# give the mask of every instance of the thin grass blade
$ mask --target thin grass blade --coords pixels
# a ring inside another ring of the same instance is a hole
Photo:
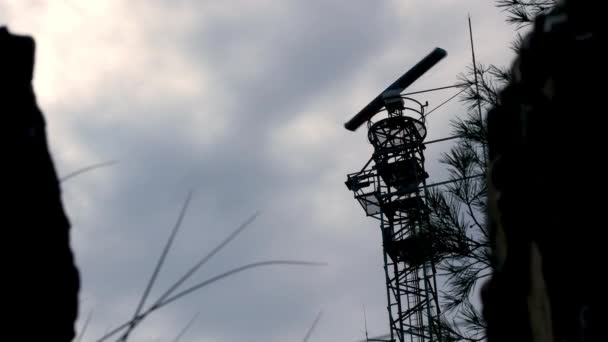
[[[151,277],[147,284],[143,294],[132,318],[135,319],[140,313],[159,274],[167,255],[180,228],[192,198],[193,191],[190,191],[183,205],[177,220],[165,245]],[[135,328],[135,324],[131,324],[127,330],[119,340],[125,342],[131,331]]]
[[[62,183],[74,177],[79,175],[99,168],[106,167],[114,165],[118,163],[118,161],[107,161],[100,163],[91,165],[77,170],[59,178],[60,183]]]
[[[326,266],[329,264],[322,262],[316,262],[292,260],[269,260],[271,261],[266,261],[247,264],[233,269],[208,279],[176,294],[152,306],[133,319],[119,326],[98,340],[97,342],[102,342],[119,332],[130,325],[137,325],[150,314],[155,311],[187,295],[194,292],[222,279],[249,269],[268,266],[277,265],[313,266]]]
[[[79,334],[76,340],[78,342],[82,342],[83,339],[87,329],[92,317],[93,311],[94,310],[90,310],[84,323],[82,329]]]
[[[174,342],[179,342],[179,341],[185,334],[189,329],[192,325],[200,313],[201,312],[197,312],[191,319],[187,324],[176,337],[173,341]]]
[[[231,234],[223,241],[204,257],[190,269],[176,282],[166,291],[159,298],[154,305],[156,305],[164,301],[168,297],[180,286],[205,264],[216,254],[230,242],[235,238],[246,228],[260,215],[258,211],[251,216],[243,223]]]
[[[307,332],[303,340],[303,342],[307,342],[314,331],[321,317],[323,312],[321,310],[317,315],[313,323]]]

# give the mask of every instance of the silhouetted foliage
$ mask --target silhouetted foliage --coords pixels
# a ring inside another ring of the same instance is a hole
[[[448,241],[455,246],[438,266],[440,272],[445,278],[446,284],[443,294],[443,309],[451,319],[442,321],[443,329],[448,340],[461,341],[483,341],[485,325],[480,313],[471,302],[471,297],[474,293],[479,280],[489,275],[491,264],[491,253],[488,230],[485,221],[487,189],[484,176],[486,167],[487,134],[478,112],[478,104],[483,110],[497,104],[499,90],[509,77],[509,73],[495,66],[486,67],[480,64],[477,69],[477,78],[479,82],[479,93],[475,84],[475,76],[473,67],[458,76],[467,88],[461,97],[467,108],[467,115],[452,122],[454,133],[460,137],[450,150],[443,155],[441,162],[447,166],[449,180],[454,181],[440,189],[433,189],[429,194],[428,203],[431,209],[431,224],[438,239]]]
[[[514,25],[518,28],[526,26],[532,23],[534,19],[538,14],[555,5],[557,0],[497,0],[497,7],[504,9],[508,13],[507,22]]]
[[[488,109],[499,105],[499,92],[507,83],[511,76],[509,70],[493,65],[478,64],[476,69],[471,66],[457,77],[466,89],[460,97],[467,111],[463,117],[452,121],[453,133],[461,138],[442,157],[441,162],[447,166],[449,177],[453,182],[443,188],[430,191],[428,201],[431,211],[431,226],[434,230],[436,238],[453,247],[438,266],[441,275],[445,276],[445,286],[442,295],[442,303],[445,316],[441,323],[446,341],[481,341],[485,339],[486,326],[481,314],[472,301],[480,280],[490,275],[491,269],[491,249],[488,228],[485,221],[487,192],[485,176],[487,165],[487,130],[482,117]],[[496,5],[508,13],[507,22],[515,25],[519,29],[532,23],[537,15],[555,4],[555,0],[497,0]],[[510,47],[514,52],[518,52],[523,42],[523,37],[519,34]]]

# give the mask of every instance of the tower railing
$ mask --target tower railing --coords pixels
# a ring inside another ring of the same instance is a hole
[[[426,134],[424,111],[427,105],[408,97],[398,96],[384,99],[385,105],[380,112],[368,121],[368,138],[375,150],[370,160],[361,171],[347,175],[346,185],[363,208],[367,215],[379,219],[382,235],[388,303],[387,307],[391,326],[392,338],[401,342],[406,341],[415,342],[440,341],[441,337],[435,330],[439,321],[439,314],[434,264],[436,260],[429,220],[429,209],[426,203],[425,188],[428,175],[424,168],[424,141]]]

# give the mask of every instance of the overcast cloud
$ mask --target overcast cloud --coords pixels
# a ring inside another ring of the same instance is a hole
[[[363,304],[366,308],[370,335],[387,333],[388,328],[380,236],[377,223],[365,215],[344,185],[346,174],[360,169],[372,153],[363,129],[351,134],[341,125],[383,89],[437,45],[447,50],[449,56],[413,86],[412,90],[453,84],[470,59],[466,14],[473,16],[478,59],[485,63],[507,64],[511,57],[508,45],[514,35],[490,0],[310,1],[196,1],[192,0],[78,1],[0,0],[0,23],[14,32],[34,36],[37,42],[35,89],[48,123],[48,136],[60,175],[97,162],[117,159],[119,164],[81,175],[63,184],[64,199],[72,224],[72,242],[82,279],[80,328],[91,309],[94,313],[84,341],[92,341],[131,316],[189,189],[196,192],[183,226],[151,297],[152,301],[197,260],[258,209],[262,213],[252,226],[211,260],[189,284],[249,262],[273,259],[294,259],[329,262],[326,268],[280,266],[248,271],[212,285],[151,315],[132,335],[131,341],[171,341],[196,312],[201,313],[182,341],[301,341],[320,309],[325,312],[310,341],[355,341],[363,337]],[[429,140],[449,135],[449,120],[463,113],[464,108],[455,100],[428,118]],[[436,160],[450,145],[446,143],[428,147],[430,180],[441,181],[446,174]],[[447,91],[418,96],[433,107],[455,92]]]

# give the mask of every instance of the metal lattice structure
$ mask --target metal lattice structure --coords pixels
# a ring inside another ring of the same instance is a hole
[[[428,176],[424,168],[424,140],[426,136],[426,129],[424,111],[427,105],[410,98],[395,94],[391,95],[387,93],[383,98],[384,106],[378,114],[368,121],[368,139],[374,147],[374,154],[361,171],[347,175],[346,185],[363,208],[367,215],[379,220],[382,236],[390,325],[390,341],[404,341],[417,342],[440,341],[439,320],[440,314],[435,265],[441,253],[441,249],[434,241],[429,223],[429,210],[426,204],[426,181]]]

